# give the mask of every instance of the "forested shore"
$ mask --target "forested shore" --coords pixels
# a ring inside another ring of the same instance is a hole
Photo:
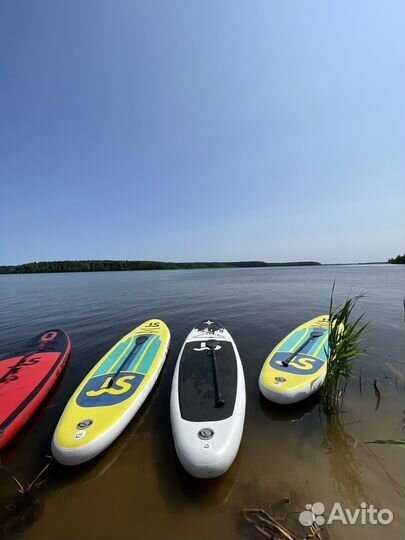
[[[0,266],[0,274],[9,274],[42,273],[73,272],[89,272],[112,271],[155,270],[195,269],[224,268],[244,268],[288,266],[307,266],[320,265],[320,262],[308,261],[288,262],[280,263],[276,262],[250,261],[224,262],[170,262],[148,261],[113,260],[78,260],[74,261],[52,261],[32,262],[19,265]]]

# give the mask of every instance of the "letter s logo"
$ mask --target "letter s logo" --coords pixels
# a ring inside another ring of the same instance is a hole
[[[302,358],[298,359],[294,359],[294,360],[290,362],[290,365],[302,370],[311,370],[313,366],[314,362],[318,361],[317,360],[316,358]]]
[[[135,375],[127,375],[129,376],[124,376],[115,381],[115,385],[119,388],[112,387],[108,388],[112,376],[105,380],[102,386],[99,390],[90,390],[85,394],[90,397],[94,397],[102,395],[106,393],[112,395],[120,395],[125,393],[131,390],[132,384],[126,381],[131,381],[135,379]]]
[[[76,399],[77,404],[82,407],[97,407],[112,406],[131,398],[136,392],[146,376],[138,373],[130,374],[123,374],[111,384],[114,377],[114,373],[108,373],[93,378],[88,381]]]

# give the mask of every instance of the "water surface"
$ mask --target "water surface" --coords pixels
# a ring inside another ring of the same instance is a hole
[[[2,454],[2,464],[26,485],[47,462],[53,430],[68,398],[89,369],[118,339],[147,318],[161,318],[168,324],[172,335],[171,349],[156,388],[120,438],[102,455],[84,466],[69,469],[52,463],[42,478],[46,481],[24,498],[18,496],[16,484],[5,471],[0,471],[0,532],[6,538],[34,540],[85,538],[89,540],[126,539],[206,540],[261,538],[241,517],[241,508],[264,507],[294,528],[298,514],[308,502],[322,501],[328,509],[336,500],[352,510],[364,502],[394,511],[394,522],[388,526],[342,526],[334,523],[327,531],[335,539],[402,540],[404,531],[403,507],[405,495],[404,449],[387,446],[363,444],[366,440],[404,438],[404,266],[383,265],[379,266],[353,266],[56,274],[0,276],[0,352],[16,349],[27,339],[51,327],[63,327],[72,337],[72,353],[63,377],[42,408]],[[180,346],[194,323],[206,318],[221,320],[235,338],[244,366],[247,390],[247,407],[245,429],[240,452],[230,471],[218,480],[203,481],[190,478],[177,462],[170,431],[169,400],[172,375]],[[349,384],[342,414],[326,419],[316,396],[295,407],[274,406],[259,395],[257,381],[261,366],[268,353],[289,331],[308,319],[327,312],[332,284],[336,278],[336,302],[342,302],[348,293],[368,292],[357,310],[365,312],[370,325],[365,341],[367,352],[355,363],[353,380]],[[373,385],[376,378],[382,399],[378,402]]]

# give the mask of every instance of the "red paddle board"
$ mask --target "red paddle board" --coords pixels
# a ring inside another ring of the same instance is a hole
[[[27,342],[23,348],[17,352],[0,357],[0,449],[2,449],[27,421],[40,405],[60,375],[65,365],[71,349],[69,337],[64,331],[56,329],[46,331]]]

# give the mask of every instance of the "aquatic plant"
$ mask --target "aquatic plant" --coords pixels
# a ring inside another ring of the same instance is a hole
[[[9,476],[15,483],[18,487],[18,492],[22,495],[26,495],[31,491],[33,487],[38,487],[46,481],[43,478],[40,482],[40,479],[51,464],[53,458],[50,456],[45,456],[48,458],[48,462],[35,477],[34,479],[25,486],[23,484],[14,474],[10,472],[8,468],[3,464],[0,457],[0,469],[7,473]]]
[[[321,393],[321,398],[323,407],[326,413],[334,412],[338,411],[342,408],[347,382],[351,375],[352,371],[352,362],[355,357],[366,350],[361,344],[362,336],[368,325],[368,323],[363,324],[364,313],[353,320],[353,311],[358,301],[365,296],[366,292],[352,297],[348,297],[344,304],[334,307],[333,298],[335,283],[332,288],[329,310],[329,328],[328,349],[327,353],[328,357],[327,372]]]
[[[370,441],[366,441],[366,444],[381,444],[396,445],[405,448],[405,439],[389,439],[383,440],[377,439],[379,440]]]
[[[309,527],[307,532],[306,530],[304,539],[301,534],[291,530],[277,520],[262,508],[242,509],[242,515],[246,522],[253,526],[255,530],[268,540],[306,540],[311,538],[314,540],[322,540],[321,530],[315,521]]]
[[[405,439],[378,439],[371,441],[366,441],[365,444],[378,444],[396,446],[403,448],[405,448]],[[374,388],[376,392],[377,398],[377,406],[381,398],[381,394],[377,388],[376,383],[377,379],[375,379],[374,384]],[[405,410],[404,415],[402,419],[403,429],[405,432]],[[403,298],[404,316],[404,323],[405,321],[405,298]],[[401,372],[399,375],[402,376]]]

